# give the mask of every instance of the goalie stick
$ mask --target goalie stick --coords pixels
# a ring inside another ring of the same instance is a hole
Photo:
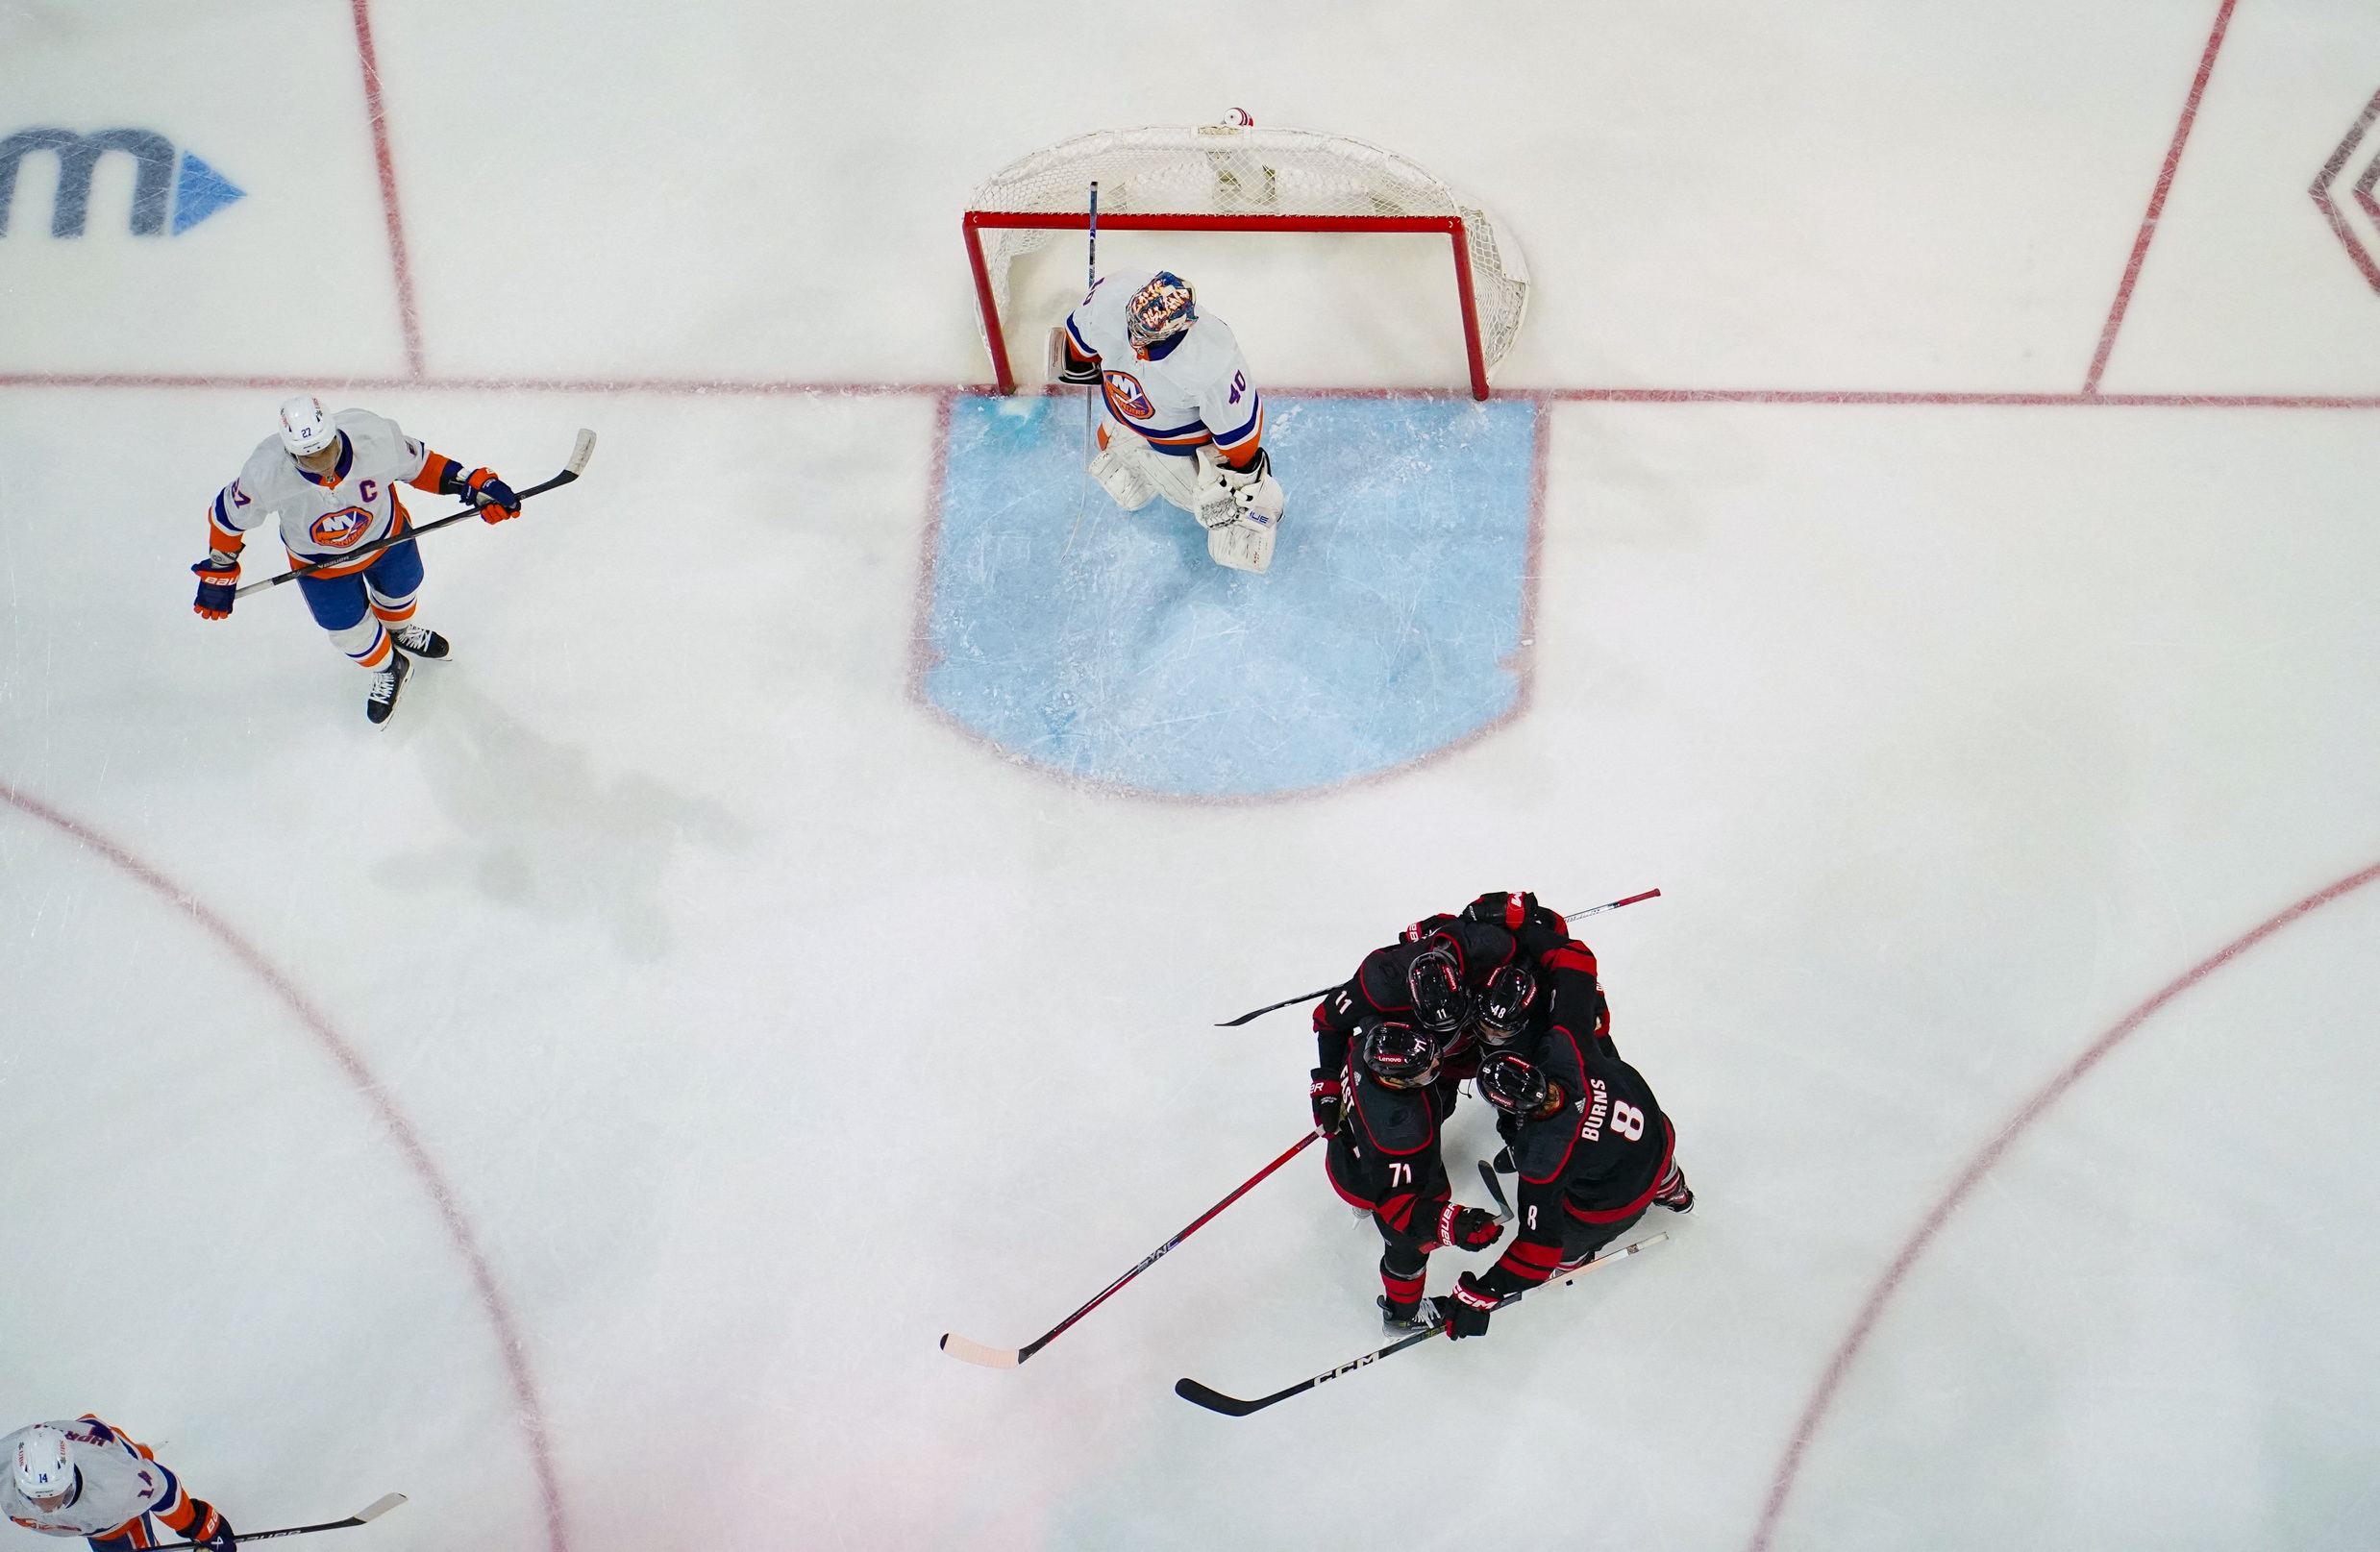
[[[242,1543],[253,1541],[359,1526],[378,1517],[408,1500],[403,1493],[389,1493],[346,1518],[316,1524],[256,1532],[236,1532],[236,1540]],[[186,1540],[161,1544],[153,1552],[173,1552],[209,1544]]]
[[[1266,1013],[1326,996],[1347,983],[1341,982],[1316,991],[1303,994],[1263,1006],[1233,1019],[1217,1023],[1215,1027],[1238,1027]],[[1562,913],[1567,923],[1658,897],[1662,893],[1658,888],[1633,896],[1575,912]]]
[[[335,565],[345,566],[359,558],[481,513],[480,505],[474,505],[445,517],[390,535],[350,553],[318,561],[239,587],[235,592],[235,599],[283,584]],[[597,436],[591,430],[580,429],[572,453],[562,471],[551,480],[515,493],[516,499],[523,501],[578,480],[591,457]]]
[[[1086,386],[1084,397],[1083,472],[1078,484],[1078,514],[1061,559],[1069,555],[1086,512],[1090,463],[1094,455],[1099,399],[1104,395],[1104,375],[1103,370],[1099,384]],[[1096,251],[1098,220],[1098,183],[1094,181],[1089,184],[1088,211],[1087,273],[1085,304],[1097,284]]]
[[[1179,1378],[1175,1389],[1178,1395],[1204,1408],[1230,1417],[1244,1417],[1447,1333],[1442,1325],[1410,1336],[1259,1399],[1245,1400],[1226,1395],[1191,1378]],[[1591,1271],[1635,1255],[1670,1238],[1665,1230],[1600,1256],[1566,1273],[1557,1273],[1547,1282],[1566,1285]],[[1495,1308],[1500,1311],[1519,1302],[1532,1289],[1500,1301]]]
[[[993,1348],[953,1333],[944,1333],[939,1343],[942,1349],[957,1359],[989,1367],[1012,1368],[1020,1366],[1123,1287],[1324,1134],[1318,1130],[1307,1132],[1299,1142],[1219,1202],[1044,1335],[1021,1349]]]

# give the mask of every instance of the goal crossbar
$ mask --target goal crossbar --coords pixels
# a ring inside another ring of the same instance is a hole
[[[1443,234],[1450,239],[1472,393],[1478,401],[1489,398],[1488,369],[1478,325],[1468,226],[1462,215],[1366,216],[1301,215],[1249,215],[1118,212],[1100,216],[1101,227],[1110,230],[1353,234]],[[968,209],[963,216],[963,230],[984,332],[1000,394],[1013,394],[1016,384],[980,234],[983,229],[1076,231],[1088,230],[1088,212]]]

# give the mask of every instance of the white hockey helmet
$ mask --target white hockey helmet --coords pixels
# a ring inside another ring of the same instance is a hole
[[[45,1423],[25,1429],[18,1439],[13,1463],[15,1487],[28,1499],[50,1499],[63,1496],[72,1490],[74,1475],[65,1433]]]
[[[285,449],[295,456],[309,456],[336,445],[338,433],[330,414],[318,397],[308,394],[294,396],[285,401],[280,409],[280,434]]]

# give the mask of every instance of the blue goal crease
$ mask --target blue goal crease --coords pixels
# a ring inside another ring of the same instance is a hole
[[[1167,796],[1263,797],[1322,788],[1405,766],[1474,733],[1515,708],[1531,530],[1538,409],[1529,402],[1317,397],[1269,400],[1266,443],[1289,499],[1272,569],[1258,577],[1216,567],[1195,520],[1160,500],[1128,514],[1083,476],[1082,410],[1075,396],[959,396],[952,406],[921,687],[927,700],[967,728],[1021,758],[1071,778]]]

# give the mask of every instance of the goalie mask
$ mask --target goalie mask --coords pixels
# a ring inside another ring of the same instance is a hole
[[[1136,292],[1127,304],[1127,333],[1135,349],[1143,351],[1187,332],[1198,317],[1192,286],[1178,276],[1161,271]]]

